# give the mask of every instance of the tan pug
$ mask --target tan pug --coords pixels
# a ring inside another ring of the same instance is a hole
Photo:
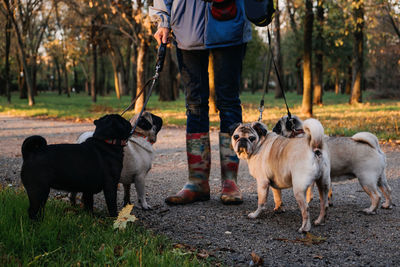
[[[327,207],[328,207],[327,196],[330,186],[330,169],[329,158],[326,146],[323,140],[324,132],[323,128],[319,121],[312,119],[308,119],[304,124],[306,136],[303,138],[288,139],[268,131],[265,125],[259,122],[248,124],[240,124],[232,127],[232,145],[238,157],[247,161],[250,173],[257,180],[258,206],[257,210],[247,215],[251,218],[256,218],[265,208],[269,187],[280,193],[281,189],[293,187],[293,192],[301,211],[302,217],[302,224],[298,232],[306,232],[310,231],[311,225],[309,216],[308,205],[306,201],[306,190],[313,182],[317,183],[320,194],[320,212],[319,217],[314,221],[315,225],[320,225],[324,223]],[[280,206],[281,200],[276,197],[275,202],[276,208]]]
[[[332,182],[336,182],[349,179],[358,178],[360,185],[371,198],[371,203],[370,207],[363,210],[366,214],[375,214],[380,202],[381,196],[377,189],[379,187],[385,197],[385,201],[381,207],[387,209],[392,207],[391,193],[391,189],[387,182],[385,173],[386,163],[386,159],[385,155],[380,148],[378,140],[376,136],[368,132],[361,132],[349,137],[333,137],[325,136],[324,139],[328,146],[331,165],[331,172],[330,174]],[[304,131],[302,134],[303,122],[296,116],[292,114],[292,119],[289,123],[287,116],[282,117],[278,122],[273,129],[274,132],[286,137],[304,136]],[[309,202],[312,197],[312,186],[307,197]]]
[[[129,203],[131,203],[130,198],[130,191],[131,183],[135,183],[139,206],[146,210],[152,207],[146,202],[145,185],[145,176],[151,168],[155,153],[152,145],[156,142],[158,133],[162,126],[162,119],[159,117],[149,112],[144,112],[141,117],[133,134],[128,140],[127,144],[124,148],[123,166],[119,182],[123,184],[124,188],[124,206]],[[85,132],[78,138],[77,143],[81,143],[92,136],[93,132]],[[130,121],[133,127],[137,119],[138,115],[135,115]],[[70,199],[74,203],[76,194],[72,194]]]

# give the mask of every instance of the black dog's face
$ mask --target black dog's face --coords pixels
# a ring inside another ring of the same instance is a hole
[[[104,140],[105,139],[114,139],[125,140],[129,138],[130,132],[132,128],[131,124],[124,118],[117,114],[109,114],[111,115],[106,115],[97,120],[93,121],[96,127],[93,137]]]
[[[161,130],[163,122],[162,118],[153,114],[149,112],[144,112],[140,118],[139,119],[135,132],[138,132],[148,137],[148,139],[151,143],[155,143],[157,139],[157,135],[160,130]],[[131,120],[132,125],[136,122],[138,115],[135,115]]]

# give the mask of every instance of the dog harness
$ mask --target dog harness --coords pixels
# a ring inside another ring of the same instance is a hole
[[[293,131],[292,129],[291,135],[288,137],[291,138],[295,137],[301,134],[304,134],[305,133],[303,129],[294,129]]]

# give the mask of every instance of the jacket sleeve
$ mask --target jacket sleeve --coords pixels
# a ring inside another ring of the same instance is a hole
[[[170,22],[171,8],[173,0],[154,0],[153,7],[149,7],[149,11],[150,17],[152,21],[157,23],[158,24],[158,28],[162,27],[171,28],[170,26]]]

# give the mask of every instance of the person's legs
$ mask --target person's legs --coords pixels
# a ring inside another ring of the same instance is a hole
[[[239,160],[231,146],[231,140],[229,134],[229,127],[235,123],[242,122],[242,111],[239,96],[240,81],[242,68],[242,63],[246,46],[244,43],[243,45],[228,47],[213,49],[212,52],[214,59],[214,70],[216,98],[216,103],[220,116],[220,128],[219,141],[220,151],[221,173],[222,190],[221,195],[221,201],[225,204],[239,204],[243,202],[242,194],[237,186],[237,177]]]
[[[187,127],[186,144],[189,172],[188,181],[181,191],[175,195],[167,197],[165,200],[168,204],[185,204],[200,201],[209,200],[210,196],[209,180],[211,157],[210,151],[208,103],[209,94],[208,79],[208,50],[183,50],[177,49],[178,62],[181,74],[181,78],[185,88],[186,100]]]

